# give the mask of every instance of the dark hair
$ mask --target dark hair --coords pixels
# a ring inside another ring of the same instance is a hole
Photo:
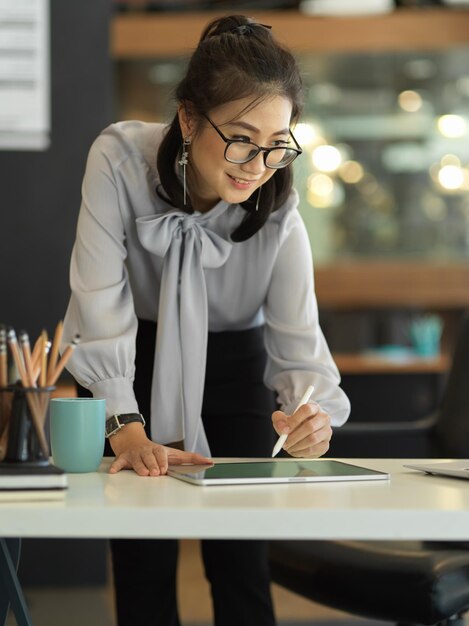
[[[207,25],[189,62],[186,75],[175,90],[178,103],[188,103],[195,114],[201,117],[217,106],[253,95],[252,107],[264,98],[275,95],[286,96],[292,103],[292,121],[296,121],[300,115],[303,97],[302,83],[297,64],[292,54],[281,46],[271,34],[269,27],[256,23],[250,18],[238,14],[215,19]],[[261,228],[271,213],[283,205],[290,192],[293,180],[291,165],[278,170],[263,186],[257,212],[255,208],[258,191],[240,205],[247,211],[244,219],[231,235],[234,241],[245,241]],[[163,191],[173,205],[189,213],[193,212],[190,200],[184,205],[182,185],[173,165],[180,154],[183,140],[177,113],[167,131],[158,151],[157,166]]]

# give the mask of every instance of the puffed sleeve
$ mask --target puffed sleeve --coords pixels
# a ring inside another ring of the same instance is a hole
[[[68,365],[68,369],[77,381],[92,392],[94,397],[106,399],[107,415],[138,411],[133,389],[133,381],[135,370],[135,340],[137,324],[125,261],[126,257],[125,235],[116,180],[113,170],[115,143],[111,135],[101,135],[94,143],[89,154],[82,189],[82,199],[70,269],[71,297],[64,321],[63,344],[70,341],[77,332],[81,335],[81,341]]]
[[[282,409],[288,414],[293,412],[308,386],[313,383],[315,389],[312,397],[330,414],[332,426],[341,426],[347,419],[350,412],[350,402],[340,386],[340,376],[319,325],[317,303],[314,289],[313,264],[309,240],[304,224],[297,209],[291,208],[286,212],[279,229],[279,251],[275,263],[265,305],[265,342],[268,355],[265,377],[266,385],[277,392]]]

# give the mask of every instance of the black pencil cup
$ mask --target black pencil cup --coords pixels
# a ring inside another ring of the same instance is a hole
[[[6,388],[0,388],[0,462],[7,464],[20,464],[24,467],[29,466],[41,466],[49,464],[49,451],[45,426],[49,403],[50,394],[53,388],[25,388],[20,385],[13,385]]]

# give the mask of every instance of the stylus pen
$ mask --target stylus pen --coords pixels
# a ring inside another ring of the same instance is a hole
[[[295,412],[304,404],[308,402],[314,390],[314,385],[309,385],[303,396],[299,402],[294,412]],[[272,458],[276,456],[282,448],[289,434],[282,434],[279,438],[273,449],[272,454]]]

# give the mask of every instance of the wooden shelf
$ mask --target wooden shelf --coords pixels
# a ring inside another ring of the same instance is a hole
[[[349,17],[321,17],[305,15],[295,11],[248,11],[259,22],[272,25],[276,37],[296,53],[307,52],[335,53],[340,52],[366,52],[445,49],[469,44],[469,11],[444,9],[428,9],[424,10],[400,9],[391,13],[377,16]],[[140,13],[118,14],[113,17],[111,25],[111,54],[114,59],[160,58],[190,54],[197,44],[200,34],[207,23],[219,15],[228,13],[212,12],[154,13]]]
[[[463,309],[469,307],[469,263],[450,263],[385,261],[371,259],[364,261],[350,261],[321,266],[315,268],[315,278],[317,298],[321,308],[339,310],[356,310],[370,308],[393,308],[398,307],[413,308],[425,308],[441,310]]]
[[[429,373],[442,374],[447,372],[450,366],[451,360],[448,355],[442,354],[434,358],[420,358],[418,357],[400,360],[355,354],[346,354],[334,353],[333,357],[341,375],[358,375],[362,374],[369,375],[396,374],[416,374]]]

